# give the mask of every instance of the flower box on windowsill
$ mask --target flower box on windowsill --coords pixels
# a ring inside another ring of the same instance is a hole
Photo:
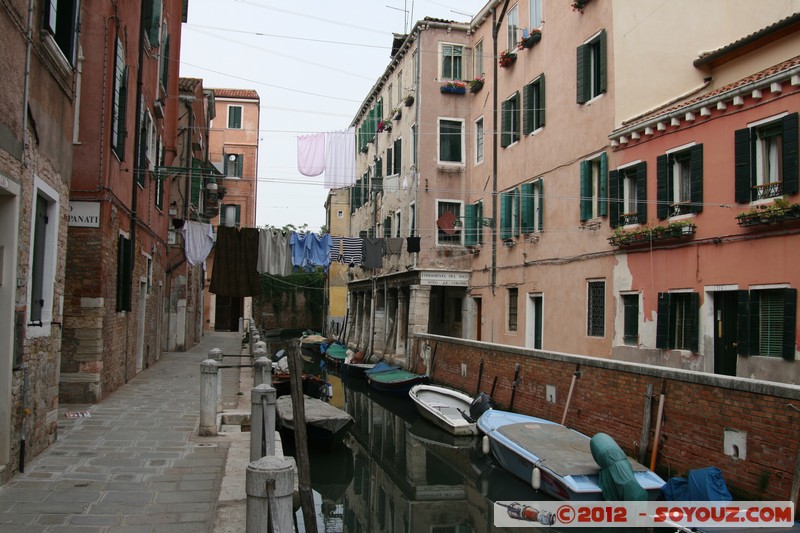
[[[772,205],[754,209],[748,212],[736,216],[739,226],[748,227],[760,225],[767,225],[794,220],[800,219],[800,204],[782,206]]]
[[[470,87],[470,92],[472,93],[476,93],[480,91],[483,87],[485,82],[482,80],[475,80],[471,82]]]
[[[510,68],[514,64],[517,59],[517,54],[514,52],[505,51],[500,54],[498,61],[500,68]]]
[[[536,43],[540,41],[542,36],[540,31],[533,31],[528,37],[521,39],[518,45],[518,49],[527,49],[533,47]]]
[[[665,226],[658,226],[650,228],[643,228],[629,231],[621,230],[616,231],[608,240],[612,246],[619,247],[633,246],[646,243],[663,240],[684,238],[694,235],[696,228],[695,224],[678,222]]]
[[[440,88],[440,92],[442,93],[457,94],[465,94],[466,92],[466,87],[445,86],[441,86]]]
[[[410,107],[414,102],[414,96],[412,95],[407,95],[405,99],[404,100],[404,104],[406,107]]]

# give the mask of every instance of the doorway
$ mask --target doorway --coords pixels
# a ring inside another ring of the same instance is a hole
[[[737,358],[737,323],[738,295],[737,291],[714,292],[714,373],[723,375],[736,376]]]
[[[233,297],[217,295],[216,299],[215,314],[215,324],[214,326],[216,331],[238,331],[239,327],[239,317],[243,316],[243,297]]]
[[[542,350],[543,322],[543,298],[541,293],[528,294],[528,299],[526,313],[527,318],[526,323],[526,348]]]
[[[473,298],[475,310],[475,340],[480,341],[482,340],[482,324],[483,320],[482,305],[482,298]]]

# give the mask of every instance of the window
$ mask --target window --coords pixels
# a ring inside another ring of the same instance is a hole
[[[464,163],[463,152],[464,154],[464,144],[463,133],[464,125],[463,120],[439,119],[439,163]]]
[[[384,218],[383,225],[383,238],[392,238],[392,216],[388,216]]]
[[[640,162],[621,169],[611,171],[609,175],[610,201],[609,209],[610,223],[612,227],[636,223],[643,224],[647,222],[646,169],[646,162]]]
[[[510,240],[519,235],[519,190],[516,188],[509,191],[500,193],[500,238],[503,240]]]
[[[529,10],[530,16],[530,28],[538,28],[542,26],[542,0],[530,0]]]
[[[116,312],[131,311],[131,303],[132,297],[131,293],[132,285],[132,253],[133,255],[132,240],[123,235],[119,235],[118,242],[117,288],[116,297],[117,297],[116,308]]]
[[[476,163],[481,163],[484,159],[484,120],[482,116],[481,118],[477,119],[475,123],[475,137]]]
[[[605,333],[605,281],[589,281],[587,286],[588,290],[587,299],[587,335],[594,337],[603,337]]]
[[[698,349],[699,294],[692,292],[684,293],[658,293],[658,314],[656,328],[656,347],[662,349],[676,349],[694,351]]]
[[[607,214],[607,178],[607,157],[606,153],[602,153],[597,157],[587,160],[581,162],[580,170],[581,194],[580,217],[581,221],[587,221]]]
[[[501,104],[501,146],[504,148],[518,141],[520,137],[520,96],[518,92]]]
[[[154,171],[158,161],[158,154],[159,139],[157,135],[155,123],[149,110],[145,113],[146,151],[146,157],[149,170]]]
[[[441,74],[441,79],[452,79],[459,80],[463,78],[463,46],[448,44],[441,44],[442,55],[441,62],[442,67]]]
[[[154,174],[156,183],[155,194],[155,205],[159,210],[163,210],[164,190],[164,178],[162,173],[157,170]],[[164,160],[164,146],[161,138],[159,136],[157,152],[158,156],[156,164],[156,167],[160,167]]]
[[[159,47],[159,38],[161,26],[162,14],[161,10],[162,4],[162,0],[144,0],[144,19],[143,23],[145,28],[145,32],[152,47]]]
[[[44,310],[45,306],[52,308],[52,282],[48,283],[46,273],[46,261],[48,257],[48,222],[55,213],[50,213],[50,203],[46,197],[40,194],[36,196],[35,211],[35,216],[33,224],[33,240],[31,266],[31,281],[29,313],[29,323],[42,326],[43,319],[50,318]]]
[[[507,11],[507,50],[512,51],[516,48],[518,41],[517,35],[518,35],[519,20],[518,11],[518,6],[515,5]]]
[[[757,200],[795,194],[798,192],[798,112],[776,119],[759,123],[735,132],[735,184],[736,202],[747,203]]]
[[[757,355],[783,358],[790,361],[795,360],[795,349],[797,294],[797,288],[766,288],[739,292],[739,301],[737,321],[737,354],[742,355]]]
[[[483,39],[475,45],[474,54],[474,72],[476,77],[482,76],[484,74],[483,59]]]
[[[402,170],[402,142],[401,138],[397,138],[394,142],[393,157],[393,174],[401,174]]]
[[[409,204],[409,236],[415,236],[416,232],[416,207],[414,203]]]
[[[240,218],[241,206],[234,204],[223,204],[220,210],[220,226],[233,227],[240,227]]]
[[[603,30],[577,49],[577,102],[583,104],[605,92],[606,92],[606,32]]]
[[[75,65],[75,32],[77,28],[78,16],[78,0],[44,0],[43,7],[43,25],[44,29],[52,38],[69,63]]]
[[[242,106],[234,105],[228,105],[228,129],[242,129]]]
[[[224,154],[224,173],[226,177],[232,177],[241,178],[243,174],[243,154]]]
[[[483,244],[483,202],[479,201],[465,206],[465,246],[475,246]]]
[[[521,217],[522,233],[526,234],[530,233],[543,231],[543,188],[544,184],[542,178],[533,182],[527,183],[521,185]]]
[[[116,46],[115,63],[114,94],[112,106],[111,146],[113,151],[121,161],[124,161],[124,153],[127,100],[128,84],[128,68],[125,62],[125,53],[121,39],[117,39]]]
[[[455,201],[437,201],[437,245],[462,245],[462,229],[463,225],[458,223],[461,221],[461,202]]]
[[[160,56],[160,60],[161,64],[160,69],[160,85],[163,90],[164,91],[159,93],[163,96],[167,94],[170,65],[171,63],[169,55],[170,51],[170,40],[166,25],[163,30],[161,51]]]
[[[659,219],[665,219],[669,217],[702,211],[703,157],[702,144],[690,147],[662,155],[657,158],[657,214]]]
[[[514,287],[508,289],[508,324],[507,322],[508,331],[516,332],[518,327],[518,288]]]
[[[523,133],[526,135],[544,126],[545,122],[545,76],[542,74],[532,82],[524,87],[524,94],[523,127]]]
[[[639,314],[639,294],[622,294],[623,320],[623,343],[627,345],[638,345]]]

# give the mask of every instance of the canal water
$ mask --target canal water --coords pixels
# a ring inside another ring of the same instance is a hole
[[[369,389],[364,379],[344,379],[336,372],[325,370],[326,377],[333,391],[330,403],[348,412],[355,421],[341,443],[329,449],[309,448],[312,487],[317,505],[318,531],[356,533],[390,532],[405,533],[475,533],[505,531],[529,531],[534,528],[499,528],[494,526],[495,501],[533,502],[553,499],[531,487],[499,466],[492,457],[482,454],[478,437],[454,437],[421,418],[409,397],[392,396]],[[281,432],[284,453],[291,456],[295,454],[293,435]],[[538,526],[551,531],[560,531],[554,527]],[[608,528],[619,533],[623,528]],[[301,522],[297,530],[305,531]]]

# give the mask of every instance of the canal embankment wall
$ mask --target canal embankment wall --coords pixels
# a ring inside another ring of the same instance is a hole
[[[649,467],[654,443],[658,444],[656,470],[663,477],[685,476],[689,470],[712,466],[719,467],[735,499],[772,500],[797,500],[800,489],[800,386],[562,353],[527,349],[484,342],[417,333],[409,363],[414,372],[428,372],[433,382],[459,389],[473,395],[480,391],[490,393],[497,407],[560,422],[587,435],[603,432],[611,435],[626,452]],[[662,407],[659,438],[654,437],[658,424],[659,403]]]

